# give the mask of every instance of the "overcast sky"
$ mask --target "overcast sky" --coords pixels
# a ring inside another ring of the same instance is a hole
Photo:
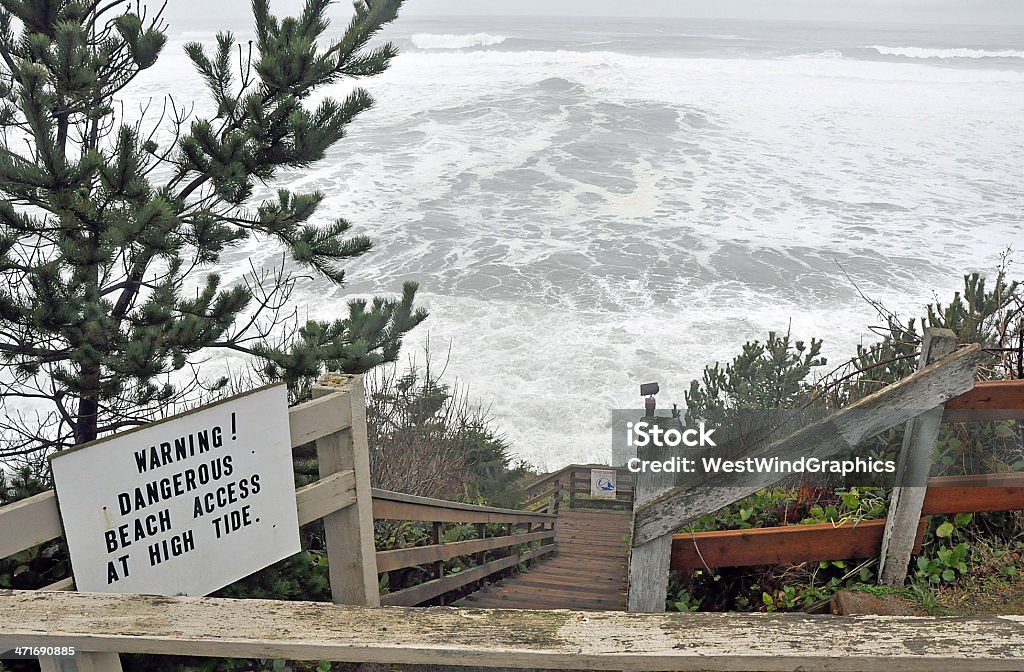
[[[653,17],[736,18],[758,19],[866,21],[874,23],[909,22],[983,24],[1001,25],[1012,24],[1024,25],[1024,0],[407,0],[403,15],[408,17],[492,15],[640,16]],[[237,14],[249,16],[249,0],[168,0],[168,19],[187,18],[194,22],[198,17],[221,18]],[[276,14],[293,14],[303,5],[302,0],[270,0]],[[349,11],[349,1],[342,0],[333,11],[339,16]]]

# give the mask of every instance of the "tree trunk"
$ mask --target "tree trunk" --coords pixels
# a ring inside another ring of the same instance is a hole
[[[78,445],[97,439],[98,415],[99,406],[98,399],[99,367],[83,367],[80,372],[80,382],[84,391],[80,397],[78,411],[75,423],[75,444]]]

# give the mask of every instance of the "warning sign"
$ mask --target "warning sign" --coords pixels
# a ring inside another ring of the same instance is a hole
[[[53,455],[51,467],[77,589],[81,591],[178,595],[205,595],[300,551],[285,385],[266,387],[174,417]]]
[[[615,499],[617,494],[616,489],[616,471],[613,469],[606,470],[600,469],[591,469],[591,496],[601,498]]]

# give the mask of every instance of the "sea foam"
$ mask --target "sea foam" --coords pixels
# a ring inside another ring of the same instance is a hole
[[[883,55],[898,56],[926,59],[960,59],[965,58],[974,59],[997,58],[1024,58],[1024,51],[1014,50],[988,50],[964,48],[933,48],[911,47],[891,47],[874,45],[864,48],[873,49]]]
[[[467,34],[442,34],[421,33],[412,35],[411,40],[414,46],[419,49],[462,49],[481,46],[494,46],[502,43],[507,39],[505,36],[493,35],[485,33]]]

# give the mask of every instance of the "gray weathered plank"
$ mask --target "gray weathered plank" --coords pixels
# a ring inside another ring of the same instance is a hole
[[[374,499],[383,502],[389,502],[422,505],[428,507],[456,510],[489,513],[504,515],[518,516],[522,518],[535,518],[540,519],[548,515],[544,513],[517,509],[510,509],[470,504],[459,502],[390,491],[377,488],[372,489]]]
[[[300,526],[309,523],[352,505],[356,503],[356,482],[354,470],[345,470],[330,475],[296,490],[296,499],[298,519]]]
[[[631,548],[629,559],[627,611],[637,613],[655,613],[665,611],[666,598],[668,587],[672,539],[672,533],[668,532],[643,544]],[[645,471],[635,475],[635,485],[634,509],[672,489],[676,484],[674,473]],[[661,461],[675,456],[677,450],[667,446],[648,446],[638,449],[638,458],[649,461]],[[652,422],[664,423],[677,421],[666,419],[652,419]]]
[[[335,387],[322,391],[319,397],[295,406],[289,409],[289,422],[292,447],[297,447],[335,433],[350,426],[352,421],[350,392],[351,388],[351,380],[338,380]]]
[[[927,488],[925,484],[930,474],[936,442],[942,422],[944,407],[940,404],[906,423],[896,477],[897,486],[892,493],[879,559],[879,583],[893,586],[902,585],[906,579],[908,566],[914,547]],[[924,331],[918,369],[920,370],[954,351],[957,343],[956,333],[948,329],[929,328]]]
[[[457,557],[505,547],[537,541],[542,541],[554,538],[555,532],[551,530],[514,535],[484,538],[451,543],[399,549],[377,552],[377,572],[382,572],[446,560]]]
[[[75,589],[74,581],[73,577],[67,577],[38,589],[42,591],[70,591]]]
[[[861,672],[885,669],[911,672],[1024,670],[1024,616],[936,618],[912,617],[841,617],[788,614],[700,613],[688,614],[630,614],[615,612],[472,610],[445,608],[369,608],[321,603],[77,593],[0,592],[0,646],[74,644],[82,650],[250,658],[561,669],[625,670],[689,670]]]
[[[556,518],[552,515],[545,513],[471,505],[462,503],[373,489],[374,517],[379,519],[403,520],[433,522],[501,523],[551,522]]]
[[[63,533],[54,492],[50,490],[0,508],[0,558],[15,554],[60,536]]]
[[[329,575],[333,600],[337,603],[376,606],[380,605],[376,565],[372,497],[370,482],[363,382],[362,377],[339,374],[325,374],[313,389],[314,398],[334,396],[336,390],[346,390],[351,423],[349,428],[317,439],[316,443],[319,471],[321,479],[342,471],[354,471],[355,504],[339,510],[324,517],[325,540],[329,562]]]
[[[970,345],[923,369],[812,424],[775,443],[739,456],[776,456],[782,459],[797,459],[801,457],[826,458],[919,415],[972,388],[981,353],[979,345]],[[677,529],[682,525],[781,480],[777,474],[755,472],[743,474],[713,474],[704,479],[698,488],[678,487],[638,508],[635,517],[633,544],[637,546]]]

